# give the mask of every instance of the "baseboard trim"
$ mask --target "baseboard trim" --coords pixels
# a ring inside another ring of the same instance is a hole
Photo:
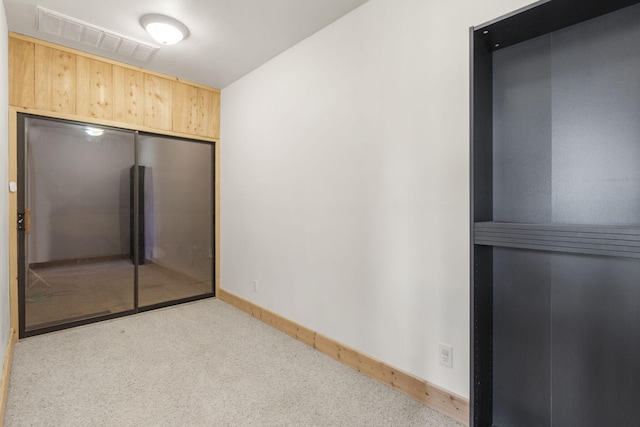
[[[15,342],[17,341],[16,330],[12,328],[9,335],[3,367],[2,374],[2,378],[0,381],[0,421],[0,427],[4,424],[4,419],[8,394],[12,362],[13,358],[13,353]]]
[[[218,298],[223,301],[247,313],[269,325],[339,361],[377,380],[402,392],[412,398],[466,425],[469,425],[469,403],[466,399],[375,359],[347,346],[296,323],[231,293],[223,289],[219,289]]]

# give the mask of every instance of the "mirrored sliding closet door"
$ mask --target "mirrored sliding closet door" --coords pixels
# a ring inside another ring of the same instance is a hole
[[[18,199],[20,336],[28,336],[213,295],[213,144],[139,133],[130,131],[24,115],[20,115],[18,130]]]

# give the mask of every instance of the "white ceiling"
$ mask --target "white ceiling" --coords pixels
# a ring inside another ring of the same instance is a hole
[[[280,53],[361,5],[368,0],[4,0],[9,30],[15,32],[171,75],[187,80],[219,88],[223,88]],[[181,21],[189,28],[190,36],[182,42],[173,46],[164,46],[147,62],[140,62],[74,41],[40,32],[36,30],[37,17],[36,6],[40,6],[133,39],[159,46],[140,25],[139,20],[142,15],[153,13],[165,14]]]

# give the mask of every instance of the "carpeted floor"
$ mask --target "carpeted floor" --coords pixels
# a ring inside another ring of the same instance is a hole
[[[221,301],[209,299],[22,340],[16,344],[4,426],[369,426],[462,426],[455,421],[287,336]]]

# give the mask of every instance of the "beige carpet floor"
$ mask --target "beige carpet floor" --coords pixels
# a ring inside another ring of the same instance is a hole
[[[400,393],[340,363],[215,298],[20,340],[16,345],[4,426],[359,426],[462,426],[455,421]]]

